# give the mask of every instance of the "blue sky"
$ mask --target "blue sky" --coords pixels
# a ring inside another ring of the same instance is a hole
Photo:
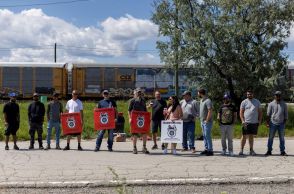
[[[7,34],[2,33],[0,43],[8,48],[15,48],[10,52],[6,50],[0,52],[0,61],[41,61],[52,62],[53,58],[53,46],[56,41],[58,46],[57,59],[61,62],[67,62],[84,61],[106,63],[141,63],[156,64],[160,62],[156,48],[157,32],[157,26],[148,21],[151,17],[153,9],[152,4],[153,0],[88,0],[64,4],[34,6],[8,7],[12,5],[25,5],[43,3],[66,2],[71,0],[0,0],[0,16],[14,25],[8,27]],[[289,40],[289,47],[286,53],[290,55],[290,59],[294,61],[294,37],[292,33],[292,37]],[[40,47],[32,50],[29,49],[30,45]],[[6,22],[2,22],[0,17],[0,27]],[[94,51],[93,48],[100,48]],[[27,48],[18,48],[20,47],[29,47]],[[68,49],[73,46],[74,48]]]

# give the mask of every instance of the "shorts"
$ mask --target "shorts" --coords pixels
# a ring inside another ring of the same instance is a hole
[[[259,124],[257,123],[246,123],[246,127],[243,126],[242,129],[242,134],[245,135],[257,135],[258,129]]]
[[[159,120],[152,120],[152,133],[158,133],[158,128],[159,130],[160,132],[161,130],[161,120],[157,121]]]
[[[17,132],[19,128],[19,124],[8,124],[7,129],[6,127],[4,135],[7,136],[12,135],[16,135]]]

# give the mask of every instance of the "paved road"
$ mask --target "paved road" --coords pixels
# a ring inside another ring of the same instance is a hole
[[[262,156],[266,151],[266,139],[258,139],[255,144],[255,150],[258,155],[254,157],[247,155],[243,157],[225,157],[220,155],[220,140],[215,140],[213,144],[216,152],[215,156],[200,156],[198,152],[195,154],[188,152],[180,153],[176,156],[169,154],[164,156],[160,150],[152,151],[148,156],[141,153],[134,155],[131,151],[132,147],[131,142],[119,143],[114,143],[114,152],[108,152],[104,141],[100,152],[92,152],[96,141],[83,141],[82,145],[85,150],[81,151],[74,150],[66,151],[51,150],[47,151],[43,150],[38,150],[28,151],[29,142],[19,142],[20,151],[11,150],[7,151],[4,150],[4,143],[0,141],[0,188],[14,187],[61,187],[65,186],[78,187],[89,187],[115,185],[119,183],[138,186],[147,184],[160,186],[165,184],[176,185],[203,185],[213,183],[247,184],[250,183],[269,183],[273,182],[277,184],[293,183],[294,177],[294,139],[287,138],[286,143],[288,157],[283,157],[279,156],[278,145],[278,141],[274,141],[274,156],[268,157]],[[197,141],[196,146],[197,152],[202,150],[203,146],[201,141]],[[239,140],[234,141],[235,152],[237,153],[239,148]],[[75,138],[70,146],[74,148],[78,147]],[[152,142],[148,141],[148,147],[152,147]],[[138,142],[138,148],[141,148],[142,142]],[[61,145],[65,146],[65,141],[61,140]]]

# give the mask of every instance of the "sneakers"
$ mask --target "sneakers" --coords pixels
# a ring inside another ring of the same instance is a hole
[[[42,150],[45,148],[41,145],[39,145],[39,149]]]
[[[172,152],[173,155],[177,155],[177,153],[176,149],[173,149]]]
[[[288,156],[284,150],[283,153],[282,151],[280,155],[283,156]]]
[[[200,155],[205,155],[209,152],[206,150],[205,150],[201,152]]]
[[[161,148],[163,151],[165,148],[165,147],[164,143],[162,143]]]
[[[226,154],[226,150],[223,150],[221,153],[222,156],[225,156]]]
[[[250,150],[249,155],[253,156],[257,155],[256,154],[254,150]]]
[[[192,148],[191,151],[192,153],[196,153],[196,149],[194,148]]]
[[[109,147],[108,146],[108,151],[111,152],[113,151],[113,149]]]
[[[267,151],[265,154],[265,156],[269,156],[273,154],[272,153],[271,151]]]
[[[244,154],[242,149],[239,153],[239,156],[243,156]]]
[[[61,150],[60,146],[59,145],[58,143],[56,146],[56,150]]]
[[[133,150],[133,154],[137,154],[138,152],[136,147],[134,147]]]
[[[100,148],[96,147],[94,150],[94,152],[96,152],[100,151]]]
[[[34,145],[30,145],[29,147],[29,151],[30,150],[34,149]]]
[[[167,154],[168,151],[166,147],[163,151],[163,154]]]
[[[81,151],[83,151],[83,148],[80,146],[78,146],[78,150]]]
[[[180,151],[183,152],[189,151],[188,150],[188,148],[184,148]]]
[[[65,150],[70,150],[70,147],[68,145],[62,150],[67,151]]]
[[[14,150],[19,150],[19,148],[15,143],[14,148]]]
[[[5,150],[9,150],[9,146],[7,144],[5,147]]]
[[[149,154],[149,152],[145,146],[142,150],[143,153],[145,154]]]
[[[233,157],[234,155],[235,154],[231,151],[229,151],[229,156]]]
[[[46,150],[52,149],[51,148],[49,144],[48,144],[45,149]]]
[[[214,155],[213,151],[207,151],[206,156],[213,156]]]
[[[151,149],[154,150],[158,149],[158,147],[155,143]]]

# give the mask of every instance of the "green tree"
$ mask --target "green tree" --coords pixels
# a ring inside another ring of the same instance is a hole
[[[279,81],[287,65],[287,55],[283,54],[283,50],[287,45],[286,39],[290,34],[291,23],[293,22],[294,14],[294,0],[180,0],[159,0],[154,2],[155,9],[152,19],[159,27],[159,36],[161,36],[161,40],[157,42],[157,47],[160,51],[161,60],[167,64],[174,64],[176,55],[171,53],[177,53],[179,64],[183,66],[189,65],[204,76],[199,85],[206,88],[214,98],[221,97],[225,91],[229,92],[236,103],[239,104],[242,94],[250,85],[254,89],[257,97],[262,98],[271,95],[271,91],[276,88],[285,83]],[[176,30],[178,35],[174,36]]]

